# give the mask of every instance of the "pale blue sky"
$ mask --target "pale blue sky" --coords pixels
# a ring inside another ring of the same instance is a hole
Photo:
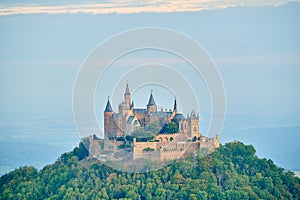
[[[235,8],[220,9],[220,5],[210,1],[213,5],[203,10],[203,4],[196,2],[197,12],[140,13],[124,14],[91,14],[90,11],[83,13],[70,14],[70,9],[61,8],[64,14],[47,14],[44,10],[39,14],[33,14],[30,10],[24,14],[17,14],[20,4],[3,1],[0,7],[0,84],[1,97],[0,102],[0,112],[1,126],[0,139],[12,129],[6,127],[9,121],[12,127],[18,127],[14,121],[19,123],[20,119],[42,116],[65,116],[67,120],[72,120],[72,94],[74,82],[81,63],[91,50],[102,41],[119,32],[139,27],[159,27],[177,30],[193,38],[205,48],[220,70],[226,88],[228,115],[222,135],[223,141],[239,139],[249,143],[254,143],[260,155],[276,158],[275,162],[290,168],[300,168],[300,161],[295,159],[293,152],[300,152],[298,147],[300,124],[300,97],[299,92],[300,76],[300,3],[291,3],[279,5],[288,1],[260,1],[262,5],[257,5],[257,1],[247,1],[247,6],[241,6],[241,1],[230,1],[232,5],[226,6]],[[274,131],[274,142],[279,140],[281,136],[293,138],[286,141],[283,148],[293,147],[293,151],[288,151],[279,158],[272,141],[267,140],[270,136],[269,131],[266,135],[256,129],[271,131],[278,126],[282,132]],[[100,102],[97,106],[99,114],[104,107],[108,92],[104,97],[98,96]],[[202,130],[206,130],[208,122],[208,116],[203,112]],[[139,98],[134,102],[141,107],[146,100]],[[75,134],[74,127],[71,122],[67,132]],[[170,103],[167,98],[159,103],[168,107]],[[27,6],[38,5],[37,1],[30,1]],[[11,9],[9,14],[3,14],[7,8]],[[39,128],[31,125],[32,129],[38,132]],[[128,58],[127,63],[134,62],[133,58]],[[248,135],[258,137],[258,142]],[[20,131],[15,134],[23,134],[27,131]],[[51,7],[57,3],[50,1]],[[81,1],[74,1],[75,5]],[[253,129],[255,134],[250,134]]]
[[[300,110],[298,89],[299,81],[298,77],[299,73],[300,54],[299,25],[297,21],[299,17],[299,4],[294,3],[279,7],[231,8],[220,10],[184,13],[153,14],[149,13],[120,15],[116,14],[96,15],[77,14],[51,15],[13,15],[0,17],[1,29],[1,36],[0,41],[3,46],[0,50],[1,84],[0,88],[2,93],[1,112],[71,112],[70,98],[76,74],[82,61],[97,44],[114,34],[133,28],[147,26],[153,26],[173,29],[181,32],[193,38],[205,48],[215,62],[222,73],[228,97],[228,113],[235,113],[277,116],[297,116]]]

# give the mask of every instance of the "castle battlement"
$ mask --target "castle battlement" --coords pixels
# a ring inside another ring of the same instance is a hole
[[[183,148],[182,150],[174,149],[168,149],[166,150],[160,150],[161,154],[175,154],[182,153],[183,152]]]
[[[133,159],[144,158],[155,158],[155,160],[165,160],[176,159],[180,157],[188,151],[190,153],[200,148],[206,148],[213,149],[219,147],[219,138],[208,138],[203,136],[200,132],[199,123],[200,121],[199,114],[194,111],[185,116],[178,111],[176,99],[174,101],[174,105],[173,109],[157,110],[157,106],[151,91],[148,103],[144,108],[135,108],[133,99],[131,101],[131,96],[128,84],[127,83],[124,95],[124,100],[118,105],[118,112],[114,112],[108,98],[108,100],[104,112],[104,136],[105,140],[101,143],[97,137],[90,137],[90,154],[101,154],[101,152],[111,151],[115,153],[122,149],[129,151],[133,154]],[[154,126],[160,126],[160,131],[155,132],[151,127],[155,124]],[[101,147],[97,146],[97,144],[101,144]],[[144,132],[146,135],[142,136]]]

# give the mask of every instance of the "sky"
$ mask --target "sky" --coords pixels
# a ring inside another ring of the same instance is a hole
[[[43,1],[29,1],[25,4],[18,2],[2,1],[0,5],[0,90],[1,94],[0,105],[0,133],[1,151],[6,152],[4,158],[0,159],[0,165],[5,171],[24,164],[35,164],[40,167],[46,163],[50,163],[66,150],[70,150],[79,142],[72,116],[72,98],[73,86],[78,72],[83,61],[96,46],[111,36],[127,30],[143,27],[160,27],[178,31],[194,39],[205,49],[220,71],[225,86],[227,101],[227,116],[221,138],[222,142],[239,140],[255,146],[259,155],[273,159],[281,166],[291,169],[300,169],[300,160],[296,158],[300,149],[297,143],[300,139],[300,97],[299,92],[300,78],[300,23],[300,3],[287,1],[213,1],[205,0],[174,3],[170,1],[144,1],[142,5],[137,1],[104,1],[100,4],[93,1],[85,2],[85,6],[81,1],[68,1],[68,4],[60,1]],[[180,67],[185,65],[172,55],[146,52],[125,56],[121,61],[129,66],[159,58],[160,62]],[[208,94],[201,79],[195,87],[201,91],[201,116],[200,129],[205,133],[209,123],[210,102]],[[95,108],[100,122],[107,98],[112,91],[97,91]],[[168,95],[162,97],[160,89],[154,89],[155,101],[166,108],[171,108],[174,97],[170,91],[163,93]],[[145,87],[134,94],[135,106],[142,107],[148,101],[150,87]],[[47,154],[49,159],[39,163],[30,156],[23,160],[19,157],[27,150],[32,154],[54,151],[51,155]],[[113,68],[111,74],[118,74],[118,71]],[[116,110],[117,99],[112,106]],[[41,148],[46,144],[48,145],[46,149]],[[8,137],[10,142],[4,142]],[[185,74],[190,77],[188,70]]]
[[[70,13],[74,14],[79,13],[100,14],[115,13],[124,14],[148,12],[155,13],[184,12],[189,12],[205,10],[211,10],[242,6],[279,6],[290,1],[287,0],[265,0],[261,1],[257,0],[250,0],[246,1],[238,0],[225,1],[205,0],[177,1],[163,0],[165,1],[152,0],[143,1],[143,2],[135,0],[131,1],[127,0],[115,1],[116,0],[96,2],[98,1],[76,1],[45,1],[41,3],[40,1],[27,1],[26,4],[17,2],[3,1],[2,5],[0,8],[0,15],[25,14],[34,14],[38,13],[57,14]]]

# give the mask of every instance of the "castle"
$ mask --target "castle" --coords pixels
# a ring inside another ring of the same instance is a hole
[[[124,151],[129,152],[132,160],[143,158],[148,158],[160,161],[165,161],[179,158],[183,156],[190,155],[196,152],[197,150],[206,148],[210,152],[219,146],[219,135],[214,138],[209,138],[202,135],[199,130],[199,115],[193,111],[185,117],[184,115],[178,112],[177,103],[175,98],[173,109],[158,110],[152,91],[146,108],[135,108],[134,103],[131,98],[129,87],[127,83],[124,95],[124,100],[118,105],[118,112],[114,112],[109,99],[108,100],[104,112],[104,139],[100,139],[93,135],[90,136],[90,156],[107,159],[117,159],[113,157],[120,151]],[[156,129],[150,131],[151,127],[156,127]]]

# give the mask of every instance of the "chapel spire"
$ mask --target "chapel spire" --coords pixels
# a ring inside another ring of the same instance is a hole
[[[152,94],[153,90],[151,90],[151,93],[147,106],[156,106],[154,98]]]
[[[174,102],[174,107],[173,111],[177,113],[177,105],[176,96]]]
[[[130,95],[129,87],[128,82],[126,85],[125,94],[129,94]]]
[[[147,106],[147,112],[148,114],[152,112],[157,112],[157,108],[152,92],[154,91],[152,90],[151,89],[151,93]]]
[[[131,100],[130,102],[131,95],[129,90],[129,86],[127,82],[124,96],[125,102],[126,105],[130,106]]]

